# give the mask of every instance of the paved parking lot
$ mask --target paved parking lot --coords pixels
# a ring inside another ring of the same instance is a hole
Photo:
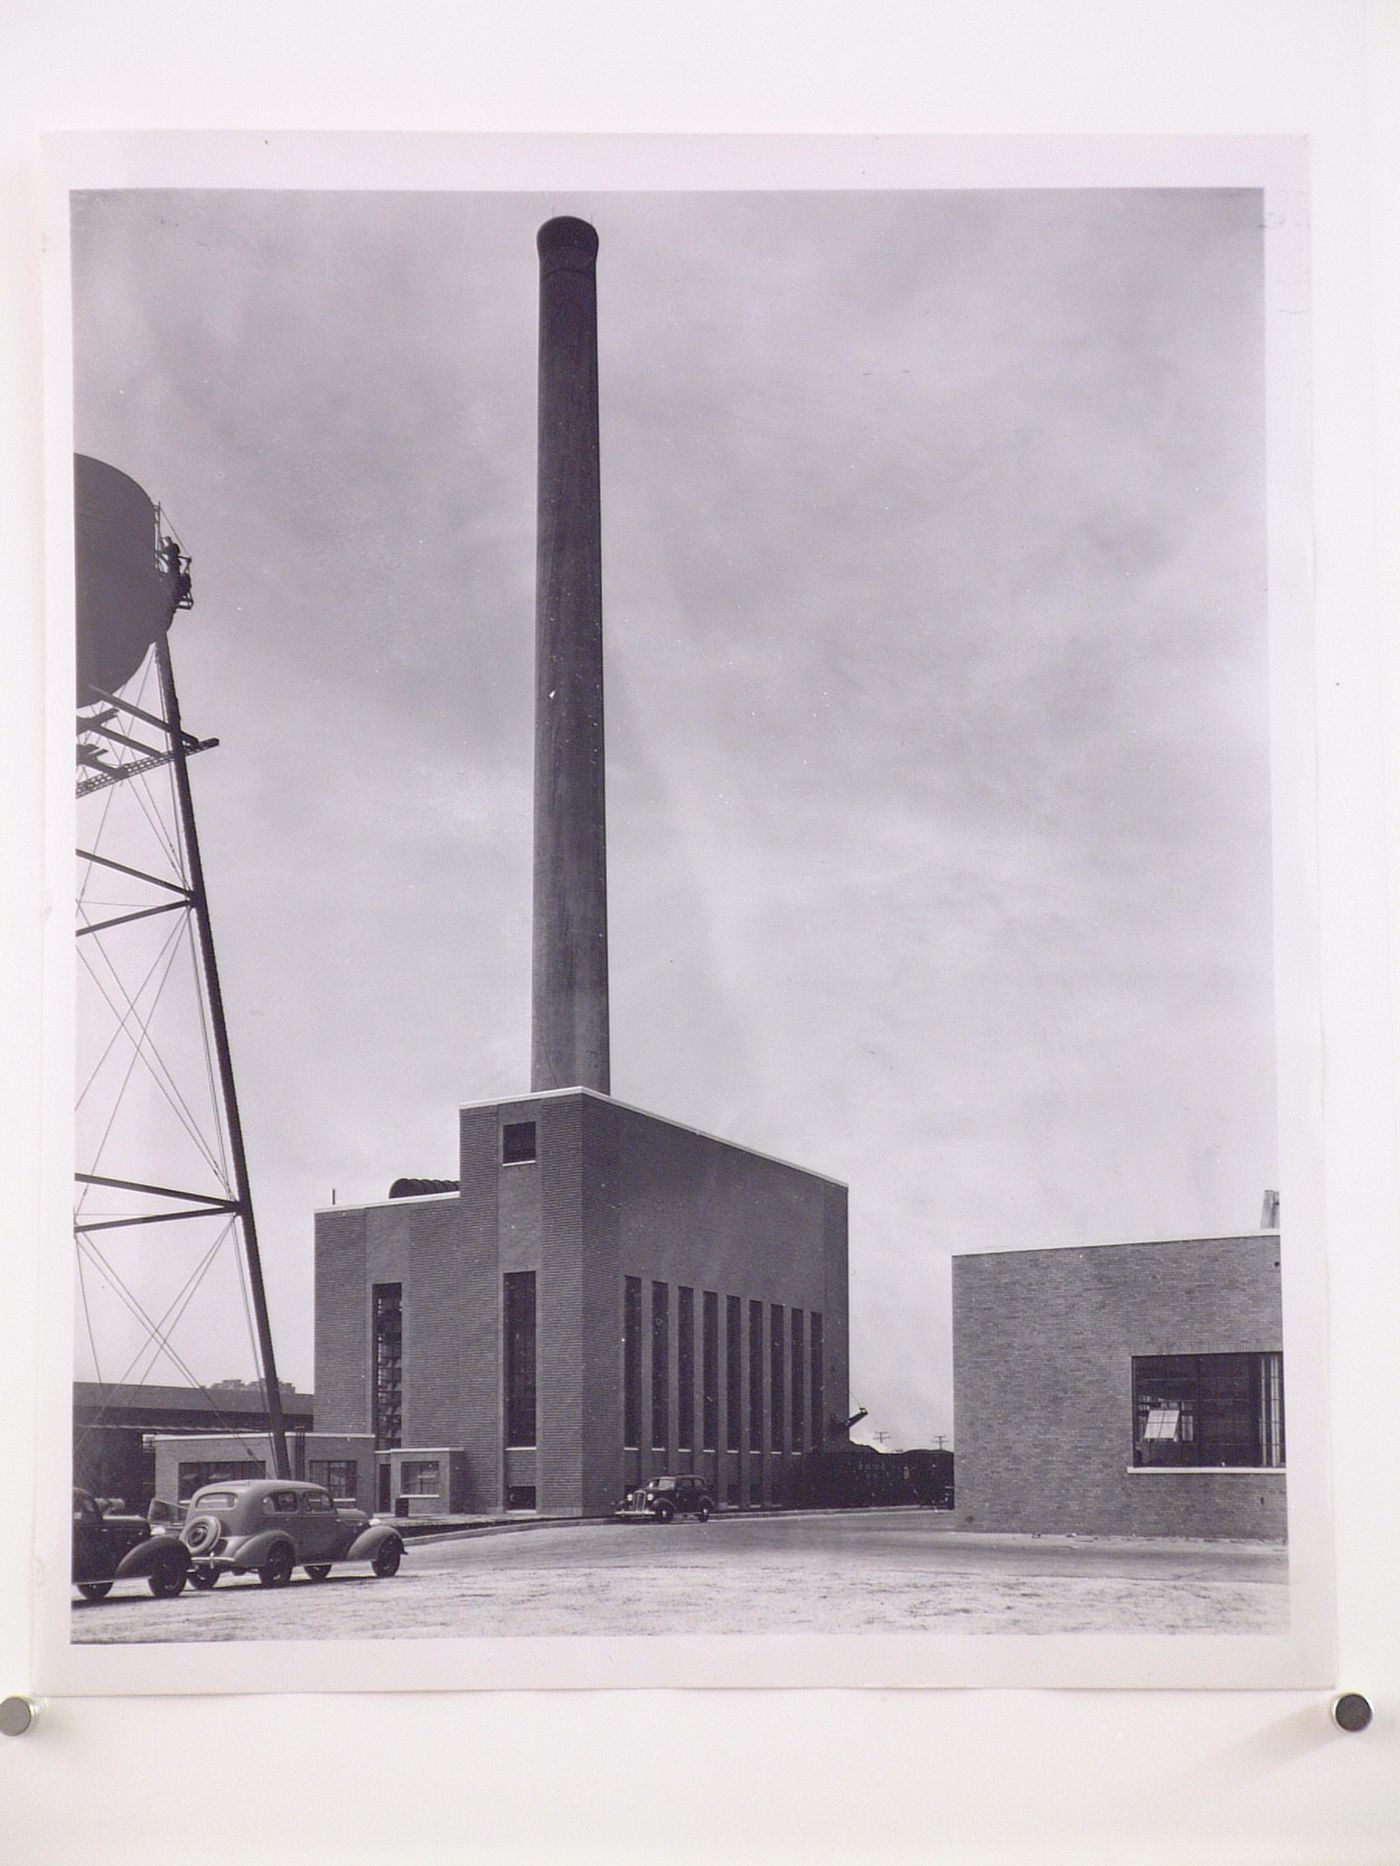
[[[719,1517],[709,1523],[550,1525],[411,1543],[398,1577],[376,1581],[361,1564],[315,1584],[300,1574],[283,1589],[265,1589],[254,1580],[223,1580],[213,1592],[154,1601],[140,1584],[121,1584],[105,1602],[74,1604],[73,1639],[96,1643],[308,1638],[464,1637],[474,1635],[908,1631],[989,1632],[1275,1632],[1287,1627],[1287,1553],[1277,1546],[961,1534],[933,1511],[894,1510],[822,1515]]]

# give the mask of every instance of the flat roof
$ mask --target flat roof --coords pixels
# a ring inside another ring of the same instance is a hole
[[[517,1095],[504,1095],[458,1104],[459,1112],[524,1105],[569,1096],[589,1096],[607,1105],[671,1127],[706,1141],[823,1182],[844,1191],[849,1191],[848,1183],[797,1163],[709,1132],[580,1085],[548,1091],[532,1091]],[[434,1200],[460,1198],[459,1191],[388,1199],[350,1201],[345,1204],[313,1208],[315,1213],[369,1209],[381,1206],[400,1206]]]
[[[426,1194],[402,1195],[392,1198],[352,1200],[313,1208],[313,1214],[356,1211],[385,1207],[397,1208],[424,1203],[456,1201],[460,1196],[460,1189],[451,1191]]]
[[[1281,1234],[1278,1230],[1256,1230],[1182,1237],[1111,1241],[1088,1244],[1070,1244],[1054,1246],[1006,1247],[993,1246],[950,1254],[953,1261],[975,1258],[1017,1255],[1057,1255],[1113,1249],[1151,1248],[1168,1245],[1247,1242],[1268,1239],[1278,1242]]]
[[[258,1387],[204,1389],[164,1384],[121,1383],[75,1380],[73,1384],[74,1405],[99,1406],[109,1410],[148,1409],[228,1413],[239,1412],[263,1414],[265,1410]],[[314,1394],[307,1392],[283,1389],[281,1396],[283,1412],[295,1414],[310,1413],[314,1407]]]

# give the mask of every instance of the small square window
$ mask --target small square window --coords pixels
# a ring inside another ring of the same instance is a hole
[[[515,1485],[507,1488],[507,1507],[508,1511],[525,1510],[535,1510],[537,1506],[537,1494],[535,1486]]]
[[[505,1123],[502,1132],[502,1161],[506,1164],[531,1163],[537,1159],[536,1122]]]
[[[406,1460],[402,1463],[400,1475],[401,1494],[412,1496],[430,1496],[435,1497],[440,1495],[440,1463],[436,1460]]]

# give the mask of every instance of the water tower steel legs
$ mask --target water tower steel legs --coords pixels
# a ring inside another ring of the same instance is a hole
[[[597,233],[581,220],[562,218],[547,222],[539,231],[540,295],[532,1082],[534,1092],[581,1085],[609,1093],[609,1043],[596,285]]]
[[[156,641],[155,653],[173,761],[182,840],[188,865],[189,899],[195,922],[215,1050],[219,1085],[231,1156],[235,1209],[241,1221],[275,1476],[289,1479],[291,1471],[241,1124],[187,766],[188,752],[182,727],[168,640],[163,636]]]

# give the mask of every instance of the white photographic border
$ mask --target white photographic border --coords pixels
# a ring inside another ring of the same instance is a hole
[[[56,623],[71,612],[71,343],[66,228],[69,191],[102,188],[488,189],[583,194],[637,190],[1222,187],[1261,189],[1265,223],[1271,663],[1285,1358],[1289,1371],[1289,1631],[1275,1635],[763,1635],[296,1641],[102,1646],[70,1643],[66,1563],[71,1319],[70,1178],[71,939],[66,915],[54,911],[46,927],[47,1042],[39,1430],[39,1560],[34,1602],[38,1687],[55,1695],[364,1690],[1003,1686],[1289,1688],[1324,1685],[1333,1673],[1319,996],[1316,903],[1308,395],[1310,343],[1306,149],[1299,138],[582,137],[205,134],[54,138],[48,184],[46,311],[47,534],[49,585],[47,890],[56,903],[71,885],[72,813],[66,722],[71,711],[71,634]]]

